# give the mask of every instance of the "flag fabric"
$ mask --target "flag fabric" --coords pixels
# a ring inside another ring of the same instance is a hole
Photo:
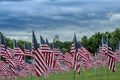
[[[89,49],[87,49],[83,46],[81,47],[83,52],[84,52],[85,56],[88,57],[89,60],[93,61],[94,59],[93,60],[93,55],[87,50]]]
[[[24,59],[23,61],[24,54],[23,50],[19,47],[17,42],[16,41],[15,39],[14,41],[14,56],[12,60],[15,65],[20,67],[24,67]]]
[[[30,46],[25,42],[25,46],[24,51],[25,55],[24,53],[25,56],[31,56],[29,57],[33,56],[31,52],[32,51],[32,47]]]
[[[109,47],[108,48],[108,54],[109,52],[108,59],[108,65],[109,69],[113,71],[114,73],[115,71],[115,59],[117,58],[114,57],[112,49]]]
[[[72,68],[73,62],[72,60],[73,58],[70,53],[66,52],[64,55],[64,60],[66,61],[69,68]]]
[[[109,69],[113,71],[114,73],[115,71],[115,58],[113,54],[112,48],[110,47],[109,46],[109,41],[107,41],[109,40],[105,41],[103,39],[102,37],[102,43],[101,41],[102,44],[99,50],[99,52],[104,54],[106,56],[104,58],[106,59],[103,61],[107,61]]]
[[[32,47],[32,52],[34,56],[34,61],[35,59],[34,64],[37,77],[38,76],[39,76],[43,74],[47,71],[48,71],[48,69],[46,64],[44,60],[44,57],[41,51],[40,50],[35,36],[34,31],[33,31],[32,35],[32,39],[33,47],[32,45],[33,49]]]
[[[17,61],[17,58],[19,62],[22,62],[24,54],[24,53],[20,47],[19,47],[17,42],[16,41],[15,39],[14,42],[14,57]]]
[[[71,51],[73,54],[73,65],[74,63],[73,68],[76,72],[78,72],[79,75],[80,73],[80,59],[81,61],[80,56],[78,52],[78,48],[80,47],[77,41],[75,33],[74,36],[72,46]]]
[[[0,60],[0,70],[2,73],[7,75],[7,64],[5,62]]]
[[[6,58],[6,46],[4,38],[2,34],[0,34],[0,55],[5,58]]]
[[[44,56],[44,60],[48,68],[48,70],[44,75],[45,78],[48,78],[49,74],[49,73],[53,72],[55,66],[56,58],[55,60],[55,55],[52,50],[51,51],[50,45],[47,39],[45,40],[47,41],[44,40],[42,36],[40,36],[40,49],[42,53]]]
[[[50,48],[46,43],[42,36],[40,36],[40,50],[43,52],[47,52],[48,51],[49,53],[50,49]]]
[[[94,63],[92,61],[88,60],[89,61],[83,61],[82,66],[83,66],[83,70],[87,70],[94,66]]]

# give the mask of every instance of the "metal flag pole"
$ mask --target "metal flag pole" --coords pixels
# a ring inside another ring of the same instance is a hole
[[[107,80],[109,80],[109,69],[107,67],[107,77],[108,75]]]
[[[24,43],[24,48],[23,46],[24,50],[24,63],[26,59],[25,54],[25,40]],[[24,66],[24,68],[25,68],[25,67]],[[25,78],[25,77],[24,76],[24,78]]]
[[[0,32],[0,61],[1,59],[1,36],[2,36]]]
[[[120,61],[119,63],[120,57],[120,42],[118,42],[118,63],[117,64],[118,68],[117,66],[118,70],[118,76],[120,76]]]
[[[0,61],[1,59],[1,31],[0,33]],[[2,75],[2,74],[1,73],[1,75]]]
[[[102,71],[101,66],[103,64],[101,64],[98,69],[99,69],[98,74],[99,72],[99,80],[102,80],[102,75],[101,77],[102,73],[101,75],[101,69]],[[102,63],[102,56],[100,54],[100,60]]]
[[[31,63],[32,64],[32,68],[31,68],[31,80],[32,80],[33,75],[32,77],[33,63],[34,63],[34,60],[33,57],[31,57],[31,59],[32,61],[31,61],[32,63]],[[32,50],[30,51],[32,56],[34,56],[32,55]],[[31,45],[32,46],[32,44]],[[32,59],[33,59],[33,60]]]
[[[97,78],[97,74],[96,71],[97,73],[96,69],[97,69],[96,65],[96,61],[95,57],[97,52],[95,52],[94,59],[94,69],[95,79]]]
[[[100,80],[102,80],[102,72],[101,74],[102,70],[102,67],[100,65]],[[101,58],[101,63],[102,61],[102,56]]]
[[[75,59],[74,60],[74,64],[73,69],[75,66],[75,65],[76,53],[75,52],[76,50],[74,48]],[[76,80],[75,77],[75,69],[74,72],[74,80]]]
[[[107,80],[109,80],[109,71],[108,73],[109,69],[107,67]],[[108,33],[107,35],[107,46],[109,46]],[[108,50],[108,49],[107,48],[107,50]]]
[[[102,67],[100,65],[100,80],[102,80]],[[103,56],[102,54],[100,57],[102,64],[103,66],[103,58],[102,60]],[[102,48],[104,44],[103,36],[102,37]]]
[[[98,66],[98,74],[99,78],[97,79],[101,80],[100,72],[101,74],[100,70],[100,66],[102,65]],[[101,56],[99,56],[100,58],[99,59],[101,60]],[[99,47],[100,49],[100,46]],[[98,50],[99,52],[99,49]]]
[[[75,67],[75,63],[76,57],[76,49],[75,42],[76,36],[74,32],[73,44],[74,42],[74,53],[75,57],[74,55],[75,60],[74,58],[74,64],[73,69]],[[75,69],[74,72],[74,80],[76,80],[75,77],[76,76],[75,73]]]
[[[31,42],[31,46],[30,44],[31,48],[31,49],[32,60],[31,58],[32,62],[31,75],[31,80],[33,80],[32,70],[34,72],[33,70],[35,70],[34,66],[35,62],[35,59],[33,54],[32,51],[33,47],[32,49],[33,43],[31,40]],[[31,39],[32,40],[33,40],[33,36],[30,36]]]
[[[30,36],[31,40],[31,45],[30,43],[31,49],[32,60],[31,58],[32,62],[32,66],[31,71],[31,80],[33,80],[32,71],[36,69],[34,68],[35,60],[32,49],[33,49],[32,45],[33,47],[33,37],[34,36]],[[33,35],[33,33],[31,34]],[[32,31],[33,31],[33,30],[32,29]]]
[[[74,47],[74,51],[75,57],[74,62],[74,66],[73,69],[75,67],[75,63],[76,55],[76,51],[75,47]],[[76,73],[74,69],[74,71],[74,80],[77,80],[75,79]],[[75,41],[74,42],[74,46],[75,46]]]
[[[81,80],[85,80],[83,78],[84,75],[83,74],[83,67],[82,67],[81,76]],[[81,58],[80,63],[82,65],[83,65],[83,60]]]

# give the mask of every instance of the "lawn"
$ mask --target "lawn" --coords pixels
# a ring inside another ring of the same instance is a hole
[[[86,71],[83,71],[82,67],[81,69],[81,73],[79,74],[75,73],[75,80],[120,80],[120,63],[118,64],[116,64],[116,72],[113,73],[113,72],[108,69],[108,67],[104,66],[105,67],[100,67],[95,70],[92,68]],[[56,74],[50,74],[48,78],[49,79],[45,79],[48,80],[74,80],[74,71],[72,70],[68,72],[59,72]],[[27,76],[29,77],[21,78],[19,76],[18,80],[45,80],[43,77],[43,76],[38,77],[32,76]]]

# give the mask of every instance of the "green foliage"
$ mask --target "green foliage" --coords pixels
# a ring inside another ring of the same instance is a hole
[[[94,53],[98,47],[102,37],[102,34],[99,32],[98,32],[93,35],[88,39],[87,36],[85,36],[82,38],[81,45],[82,43],[84,47],[85,46],[90,52]]]
[[[102,37],[105,39],[107,39],[108,37],[110,44],[109,43],[110,47],[114,48],[113,49],[113,51],[116,47],[116,44],[117,46],[120,42],[120,30],[118,27],[116,30],[112,32],[108,32],[102,33],[98,32],[93,35],[89,38],[86,37],[88,36],[84,36],[81,41],[81,44],[85,46],[90,52],[94,54],[97,49],[98,48],[101,41]]]
[[[6,46],[12,48],[13,48],[13,40],[9,39],[10,38],[5,38]]]

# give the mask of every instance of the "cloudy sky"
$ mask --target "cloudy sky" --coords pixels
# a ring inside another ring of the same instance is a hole
[[[76,34],[78,39],[81,39],[84,35],[86,36],[90,36],[96,32],[100,32],[111,31],[115,30],[115,28],[119,28],[120,26],[120,0],[0,0],[0,30],[6,37],[14,39],[18,39],[27,40],[31,41],[31,31],[34,30],[36,35],[39,41],[39,36],[41,35],[45,38],[47,37],[49,41],[52,41],[54,36],[57,34],[59,35],[61,40],[64,41],[71,41],[73,37],[74,31]]]

